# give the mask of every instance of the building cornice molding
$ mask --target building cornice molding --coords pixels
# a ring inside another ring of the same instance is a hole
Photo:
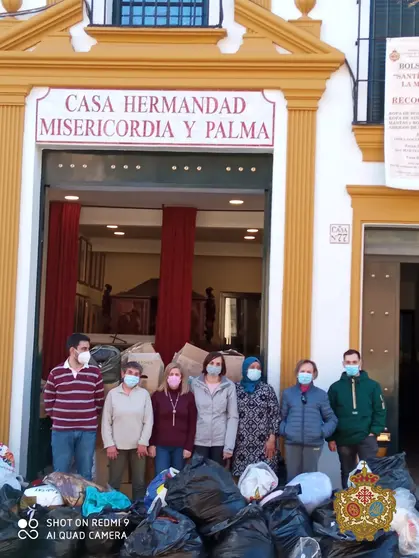
[[[221,28],[199,28],[195,29],[191,28],[136,28],[112,27],[102,26],[92,26],[85,29],[88,35],[101,43],[126,44],[134,45],[141,44],[216,44],[221,40],[226,37],[227,33],[225,29]]]
[[[366,124],[364,125],[353,125],[352,128],[358,145],[362,153],[363,162],[384,162],[384,125],[372,125]]]

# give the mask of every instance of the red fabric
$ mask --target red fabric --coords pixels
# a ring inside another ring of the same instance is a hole
[[[193,208],[171,207],[163,207],[163,215],[159,291],[156,331],[156,349],[160,354],[165,364],[170,363],[175,352],[179,351],[190,338],[192,301],[192,287],[196,218],[197,209]]]
[[[309,390],[311,386],[311,384],[305,385],[301,385],[300,383],[300,389],[302,393],[305,393]]]
[[[43,379],[47,379],[50,370],[66,359],[66,339],[73,332],[74,322],[75,302],[78,273],[78,248],[80,205],[60,202],[50,202],[49,223],[45,308],[43,346]]]

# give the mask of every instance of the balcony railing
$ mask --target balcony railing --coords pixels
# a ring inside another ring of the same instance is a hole
[[[355,78],[354,101],[354,123],[363,124],[383,124],[384,116],[385,70],[386,39],[392,37],[408,37],[419,36],[419,4],[411,0],[357,0],[359,8],[357,69]]]
[[[86,4],[91,25],[100,26],[145,27],[156,27],[165,28],[169,27],[198,28],[221,27],[223,17],[222,8],[222,0],[88,0]]]

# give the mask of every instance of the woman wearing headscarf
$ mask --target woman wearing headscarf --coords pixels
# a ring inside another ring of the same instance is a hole
[[[232,475],[237,477],[242,474],[248,465],[265,462],[277,473],[278,466],[277,445],[277,436],[279,432],[279,424],[280,416],[278,399],[272,387],[262,380],[262,369],[260,361],[254,357],[250,357],[244,360],[242,368],[242,380],[236,386],[239,417],[239,424],[235,450],[233,458]]]

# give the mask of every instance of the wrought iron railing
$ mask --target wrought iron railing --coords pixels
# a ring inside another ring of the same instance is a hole
[[[145,27],[164,27],[189,27],[196,28],[221,27],[223,18],[222,5],[222,0],[86,0],[86,7],[91,25],[100,26]]]
[[[419,0],[357,0],[359,11],[357,48],[357,65],[354,88],[354,122],[361,124],[378,124],[383,122],[384,116],[385,66],[386,39],[392,37],[408,37],[419,36]]]

